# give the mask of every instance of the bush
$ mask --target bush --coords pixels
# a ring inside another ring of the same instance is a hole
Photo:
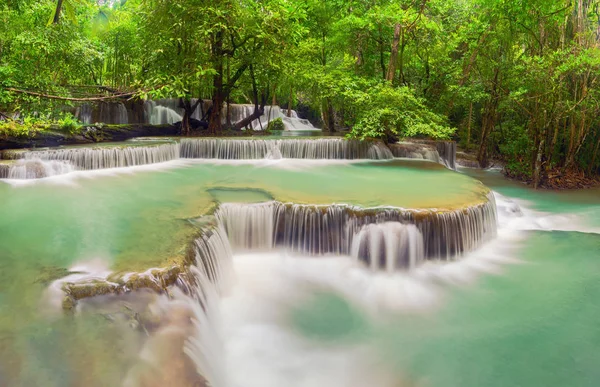
[[[77,119],[71,114],[67,112],[64,116],[57,121],[57,124],[61,130],[67,132],[72,135],[77,133],[80,129],[81,125]]]
[[[282,119],[281,118],[277,118],[271,121],[270,121],[267,127],[267,131],[281,131],[285,130],[285,126]]]
[[[433,112],[406,87],[393,87],[386,82],[367,89],[367,92],[354,92],[350,94],[351,104],[356,112],[355,122],[349,137],[361,139],[370,138],[379,138],[386,139],[392,137],[407,137],[422,136],[437,139],[447,139],[454,133],[455,129],[450,127],[444,117]]]

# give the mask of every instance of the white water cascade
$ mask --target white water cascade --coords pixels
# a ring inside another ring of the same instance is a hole
[[[396,222],[387,222],[378,224],[370,224],[363,226],[357,234],[353,236],[351,251],[351,256],[369,263],[371,270],[380,270],[391,272],[404,268],[416,268],[424,259],[424,243],[422,234],[415,225]]]
[[[241,140],[219,139],[181,139],[181,158],[231,159],[262,159],[274,154],[274,149],[278,150],[282,158],[309,159],[389,159],[393,157],[389,149],[382,143],[365,141],[361,142],[341,139],[295,140]]]
[[[312,125],[308,120],[299,118],[297,112],[291,111],[290,117],[287,116],[287,110],[283,109],[276,105],[268,105],[264,107],[264,114],[258,119],[252,121],[248,126],[253,130],[265,130],[269,122],[279,118],[283,121],[284,125],[286,131],[293,131],[316,132],[321,131]],[[172,124],[181,121],[184,112],[179,103],[179,99],[162,99],[158,100],[149,100],[144,103],[145,114],[147,122],[153,125],[168,124]],[[222,123],[226,125],[228,116],[230,124],[236,124],[254,113],[255,106],[252,104],[230,104],[228,108],[225,104],[222,109]],[[210,101],[204,101],[201,109],[199,104],[190,117],[197,120],[202,120],[203,112],[206,113],[210,107]],[[191,104],[194,105],[198,99],[191,99]]]
[[[451,141],[441,141],[434,144],[424,143],[401,142],[394,144],[390,144],[389,147],[394,156],[395,157],[427,160],[444,165],[448,168],[454,170],[456,169],[456,143]]]
[[[224,387],[247,385],[279,386],[292,370],[305,369],[307,363],[316,375],[303,383],[288,382],[295,386],[340,385],[358,387],[381,376],[374,365],[367,362],[368,354],[346,346],[327,350],[306,340],[290,324],[288,310],[320,290],[343,294],[367,305],[373,297],[377,302],[370,306],[375,310],[381,305],[411,304],[405,293],[399,300],[381,296],[381,291],[399,278],[389,275],[399,270],[417,268],[425,259],[435,257],[430,250],[436,248],[438,242],[473,249],[495,234],[496,218],[495,203],[490,192],[489,202],[463,212],[419,214],[398,209],[377,209],[367,210],[346,206],[302,206],[273,202],[254,204],[221,204],[215,213],[218,226],[195,242],[196,265],[191,270],[194,283],[188,295],[177,295],[175,301],[184,301],[191,312],[194,329],[185,346],[185,353],[192,359],[197,371],[211,386]],[[312,256],[287,256],[268,252],[272,248],[308,253]],[[397,385],[398,378],[385,376],[376,382],[383,387]],[[371,276],[344,255],[363,262],[374,272]],[[327,259],[310,259],[313,255],[335,254]],[[236,374],[250,372],[254,377],[244,380]],[[236,283],[229,285],[229,274],[235,274]],[[392,287],[398,294],[409,285]],[[258,353],[258,359],[247,358],[249,353]],[[449,247],[442,251],[448,253],[453,249]],[[330,359],[343,359],[337,363]],[[266,333],[271,339],[265,342]],[[383,277],[376,272],[386,272]]]
[[[172,124],[182,121],[182,116],[177,112],[169,107],[159,106],[154,106],[151,111],[151,114],[149,118],[149,123],[153,125]]]
[[[70,163],[61,161],[34,159],[28,159],[26,160],[17,160],[13,165],[8,165],[4,168],[0,168],[0,178],[17,179],[36,179],[65,174],[73,171],[74,167]]]
[[[217,209],[216,216],[224,227],[234,250],[241,251],[281,247],[294,251],[316,255],[331,254],[348,255],[354,252],[356,258],[370,262],[371,258],[381,257],[380,251],[370,251],[371,248],[381,250],[381,240],[400,238],[416,245],[409,247],[409,252],[398,250],[394,264],[386,264],[385,268],[392,268],[408,267],[419,262],[422,257],[429,259],[447,259],[475,249],[496,235],[496,208],[493,194],[489,194],[487,202],[461,210],[441,212],[431,211],[415,211],[392,208],[365,209],[343,205],[322,206],[290,204],[275,202],[252,204],[224,203]],[[371,263],[372,266],[383,267],[378,263]],[[365,227],[376,223],[377,227]],[[395,248],[390,245],[390,252]]]
[[[113,147],[83,148],[74,148],[58,149],[39,151],[28,151],[22,153],[22,157],[26,159],[53,160],[66,162],[71,164],[75,168],[85,170],[90,170],[136,166],[164,162],[179,158],[180,146],[176,143],[151,146],[135,146]]]

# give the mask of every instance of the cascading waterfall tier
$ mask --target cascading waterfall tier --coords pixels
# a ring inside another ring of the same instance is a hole
[[[0,179],[4,179],[8,178],[10,167],[10,165],[6,164],[0,164]]]
[[[231,159],[259,159],[271,157],[275,154],[284,158],[307,159],[389,159],[394,157],[385,145],[376,141],[358,141],[339,139],[274,140],[240,140],[218,139],[182,139],[181,144],[181,158]]]
[[[449,169],[456,170],[456,162],[457,146],[456,142],[452,141],[437,141],[436,144],[437,151],[444,163]]]
[[[451,141],[440,141],[436,142],[430,142],[424,143],[418,142],[402,142],[394,144],[390,144],[389,147],[394,157],[429,160],[443,165],[450,169],[455,170],[456,168],[456,143]]]
[[[164,162],[179,158],[180,148],[178,143],[149,146],[137,146],[94,148],[78,148],[56,149],[40,151],[31,151],[21,152],[20,156],[25,159],[46,160],[52,160],[66,162],[73,166],[73,169],[90,170],[136,166]]]
[[[234,249],[242,250],[281,247],[296,251],[315,255],[330,254],[347,255],[353,253],[357,258],[368,262],[370,266],[384,268],[411,267],[423,259],[449,259],[457,255],[473,250],[496,234],[496,207],[493,195],[489,194],[484,203],[452,211],[420,210],[410,210],[395,208],[382,208],[366,209],[345,205],[318,206],[271,202],[256,204],[222,204],[215,214],[223,225]],[[392,246],[394,238],[406,241],[409,247]],[[394,262],[382,262],[383,257]]]
[[[363,261],[373,270],[383,270],[388,272],[392,272],[400,268],[411,268],[415,267],[425,259],[424,252],[424,244],[423,235],[414,224],[405,224],[398,222],[386,222],[365,225],[352,237],[351,256]]]
[[[200,277],[212,282],[220,292],[225,290],[228,285],[228,281],[232,266],[233,252],[226,232],[222,226],[218,225],[209,229],[205,229],[202,235],[194,241],[193,245],[194,265],[201,275]]]
[[[65,174],[73,171],[74,169],[70,163],[62,161],[52,160],[43,160],[35,158],[37,159],[21,159],[12,164],[6,164],[0,165],[0,178],[17,179],[36,179]]]

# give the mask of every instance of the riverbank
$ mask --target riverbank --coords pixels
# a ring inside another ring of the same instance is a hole
[[[161,136],[172,136],[179,135],[180,131],[175,125],[157,125],[135,124],[129,124],[127,125],[90,125],[75,129],[67,130],[60,128],[54,128],[33,130],[26,133],[18,132],[13,133],[9,132],[0,133],[0,150],[32,148],[53,147],[64,145],[69,145],[92,144],[102,142],[115,142],[124,141],[136,137]]]
[[[16,132],[0,132],[0,151],[14,149],[55,147],[66,145],[80,145],[110,142],[119,142],[138,137],[181,137],[181,127],[177,125],[123,124],[119,125],[99,124],[97,125],[87,125],[77,129],[69,130],[58,128],[31,130],[26,133]],[[185,137],[222,137],[226,138],[237,137],[261,137],[278,134],[282,131],[257,131],[249,129],[244,131],[224,130],[217,135],[212,134],[207,130],[194,130]]]
[[[564,190],[587,189],[600,187],[600,176],[591,177],[587,176],[581,171],[564,171],[556,169],[548,172],[548,179],[542,182],[538,188],[544,190]],[[529,186],[532,186],[533,183],[531,178],[522,174],[513,173],[505,167],[505,163],[500,160],[494,159],[489,161],[490,165],[487,169],[499,168],[506,179]],[[457,165],[466,168],[479,169],[484,170],[480,166],[474,153],[459,149],[456,154],[456,159]]]

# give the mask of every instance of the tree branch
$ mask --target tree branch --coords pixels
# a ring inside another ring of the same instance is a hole
[[[82,98],[66,97],[46,94],[18,89],[5,87],[4,89],[11,92],[28,95],[40,97],[42,98],[59,100],[80,102],[93,101],[100,101],[116,99],[127,97],[131,97],[139,93],[139,91],[110,95],[112,96],[92,97]]]

